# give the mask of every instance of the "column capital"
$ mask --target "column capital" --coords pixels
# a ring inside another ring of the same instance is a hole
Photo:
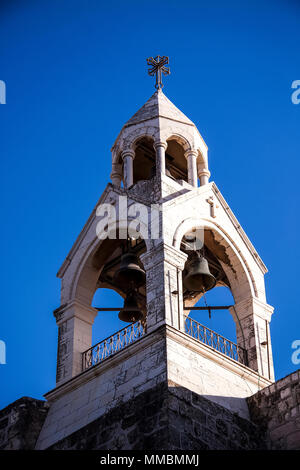
[[[162,242],[158,245],[149,251],[140,256],[140,258],[146,270],[151,267],[162,262],[166,262],[174,266],[180,268],[178,269],[183,270],[186,261],[188,256],[183,252],[172,246]]]
[[[190,150],[185,151],[184,155],[187,160],[189,156],[193,156],[197,158],[198,157],[198,153],[197,151],[193,149],[188,149]]]
[[[82,303],[76,299],[73,300],[62,305],[53,311],[53,314],[56,319],[56,322],[58,325],[67,320],[73,317],[78,318],[92,325],[96,316],[97,316],[98,312],[97,310],[89,305]]]
[[[164,149],[165,150],[166,150],[168,145],[166,141],[164,141],[158,140],[154,142],[153,145],[154,149],[157,149],[159,147],[163,147]]]
[[[128,156],[132,158],[133,160],[135,157],[135,152],[131,149],[127,149],[122,151],[121,156],[122,160],[124,160],[124,158],[128,157]]]
[[[205,168],[204,168],[198,171],[199,178],[201,176],[207,176],[209,178],[211,174],[209,170]]]
[[[245,299],[235,304],[234,303],[234,308],[232,307],[229,308],[231,314],[237,312],[240,320],[246,318],[250,316],[257,316],[264,320],[271,321],[271,317],[275,308],[266,303],[261,301],[255,297],[250,297],[252,298]]]
[[[115,162],[112,166],[112,170],[110,176],[111,179],[113,184],[115,184],[118,186],[120,186],[122,178],[122,165],[120,164],[115,164]]]

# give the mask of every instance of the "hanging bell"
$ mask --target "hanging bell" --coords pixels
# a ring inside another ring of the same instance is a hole
[[[143,314],[138,305],[137,301],[136,294],[134,291],[130,291],[127,295],[124,301],[124,304],[123,309],[121,309],[118,316],[120,320],[131,323],[142,319],[143,318]]]
[[[199,292],[205,292],[213,288],[216,284],[216,280],[214,276],[210,272],[207,260],[202,256],[197,253],[197,258],[192,261],[188,267],[187,272],[183,280],[184,287],[190,291]]]
[[[137,257],[133,252],[129,252],[122,255],[119,269],[116,272],[114,278],[114,282],[126,291],[130,288],[135,287],[139,287],[145,283],[145,271],[139,266]]]

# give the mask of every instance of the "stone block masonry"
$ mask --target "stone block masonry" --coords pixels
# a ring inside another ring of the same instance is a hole
[[[109,412],[56,443],[49,449],[74,450],[84,449],[101,450],[196,450],[229,449],[245,450],[266,448],[264,433],[254,424],[217,404],[199,395],[172,382],[164,382],[113,408]]]
[[[111,409],[115,409],[123,403],[145,391],[152,388],[161,382],[166,382],[167,371],[166,358],[166,346],[163,331],[157,330],[155,334],[147,335],[95,366],[50,392],[46,396],[50,403],[50,409],[36,445],[36,449],[41,450],[49,447],[58,441],[72,434],[102,416],[107,414]]]
[[[34,449],[38,437],[48,412],[49,405],[44,401],[26,397],[22,397],[5,408],[0,411],[0,450],[7,450]]]
[[[268,447],[269,449],[284,450],[300,450],[300,369],[269,386],[263,389],[247,399],[251,418],[253,422],[266,432]]]

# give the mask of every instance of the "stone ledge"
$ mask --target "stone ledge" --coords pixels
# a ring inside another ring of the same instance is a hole
[[[108,369],[112,368],[117,364],[132,356],[136,355],[140,351],[146,347],[159,341],[165,336],[163,334],[164,324],[161,327],[145,335],[126,347],[122,350],[105,359],[100,363],[86,370],[50,391],[43,396],[50,402],[56,399],[74,389],[79,387],[93,378],[101,374]]]
[[[272,381],[260,375],[255,371],[223,354],[209,346],[195,339],[189,335],[168,325],[166,326],[167,336],[185,347],[194,351],[203,356],[208,358],[241,377],[247,378],[251,382],[254,384],[260,383],[262,388],[266,387],[272,384]]]
[[[163,338],[170,338],[191,350],[203,356],[216,362],[223,367],[240,376],[245,378],[254,384],[260,383],[262,388],[269,386],[272,382],[248,367],[230,358],[207,345],[197,340],[185,333],[163,323],[157,328],[148,333],[129,346],[109,357],[97,365],[83,372],[45,394],[45,398],[50,402],[87,382],[92,378],[97,376],[133,355],[134,355],[147,346],[155,343]]]

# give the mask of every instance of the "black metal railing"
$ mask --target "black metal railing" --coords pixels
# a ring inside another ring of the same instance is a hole
[[[108,357],[110,357],[120,350],[122,350],[142,337],[145,333],[145,325],[141,321],[137,321],[124,328],[116,333],[93,346],[86,351],[82,353],[82,367],[83,371],[84,371],[98,364]]]
[[[248,366],[247,355],[247,351],[241,347],[210,329],[199,323],[195,320],[189,317],[185,317],[185,332],[192,337],[197,340],[207,345],[230,358],[243,364]]]

